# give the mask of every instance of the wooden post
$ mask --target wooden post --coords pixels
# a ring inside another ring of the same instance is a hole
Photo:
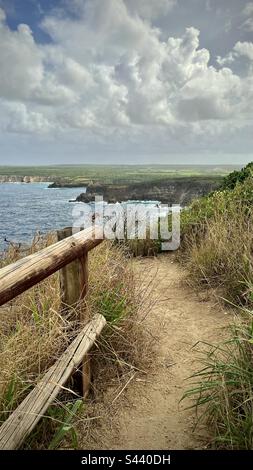
[[[75,260],[68,264],[59,271],[60,279],[61,297],[63,308],[69,306],[73,306],[77,305],[80,300],[80,292],[81,288],[80,283],[80,263],[78,259]],[[59,242],[66,238],[72,235],[72,227],[68,227],[61,230],[57,231],[57,236]],[[73,319],[79,320],[79,316]]]
[[[88,320],[88,319],[85,313],[84,299],[87,293],[88,287],[88,252],[84,251],[81,257],[73,261],[60,270],[60,284],[63,308],[73,307],[73,321],[79,321],[81,325],[85,324]],[[89,391],[91,375],[90,370],[90,361],[88,355],[86,355],[81,366],[82,376],[82,390],[84,398],[86,397]],[[67,227],[57,232],[58,242],[72,235],[72,227]]]
[[[79,264],[80,272],[79,270],[80,282],[80,299],[84,299],[87,293],[88,289],[88,251],[79,259]],[[82,364],[82,386],[84,399],[88,395],[90,387],[91,380],[91,376],[90,359],[88,352],[84,357]],[[81,323],[85,322],[85,310],[83,304],[80,314],[80,321]]]

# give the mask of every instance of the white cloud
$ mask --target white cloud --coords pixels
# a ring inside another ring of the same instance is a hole
[[[237,56],[242,56],[246,57],[250,60],[253,60],[253,43],[251,42],[242,42],[238,41],[234,47],[234,51]]]
[[[188,81],[186,85],[181,90],[181,95],[178,106],[180,119],[186,119],[192,121],[198,121],[214,119],[229,119],[234,113],[239,111],[238,104],[241,98],[241,85],[239,77],[233,74],[230,69],[224,68],[218,72],[213,68],[209,68],[202,70],[202,73]]]
[[[0,23],[5,21],[6,17],[5,11],[0,7]]]
[[[162,16],[167,15],[170,10],[176,5],[178,0],[119,0],[126,5],[125,6],[131,15],[140,17],[151,22]],[[82,14],[85,8],[87,10],[83,0],[65,0],[65,6],[71,11],[78,15]],[[105,13],[108,7],[107,0],[106,1],[105,6],[101,7],[101,2],[100,5],[101,10]]]
[[[231,64],[233,63],[235,59],[234,54],[233,52],[229,52],[226,57],[217,56],[216,60],[218,64],[222,67],[222,66]]]
[[[33,39],[32,33],[29,27],[23,24],[19,25],[17,31],[13,32],[2,22],[0,25],[0,85],[1,95],[9,99],[24,99],[28,98],[35,88],[38,87],[43,77],[43,69],[41,61],[41,54]]]
[[[42,134],[51,130],[51,125],[43,114],[38,112],[31,109],[28,110],[26,105],[22,103],[6,102],[0,102],[0,108],[2,112],[0,115],[0,128],[5,131],[9,132],[26,133],[35,133]]]
[[[152,21],[161,16],[165,16],[175,5],[177,2],[177,0],[124,0],[125,3],[130,12],[130,13],[139,15],[142,18]]]
[[[2,21],[0,25],[0,96],[9,100],[33,100],[55,105],[60,102],[66,102],[74,99],[73,91],[68,89],[56,81],[55,74],[48,69],[43,62],[45,58],[42,50],[35,42],[30,27],[24,24],[19,25],[16,31],[11,31],[4,22],[4,15],[2,15]]]
[[[253,42],[243,41],[245,42],[238,41],[234,46],[232,51],[228,53],[225,57],[220,57],[219,55],[216,59],[217,63],[222,67],[226,65],[232,66],[241,58],[247,59],[249,74],[252,75],[252,71],[253,49]]]
[[[70,4],[78,13],[78,17],[72,19],[57,9],[44,19],[42,26],[52,38],[52,44],[39,45],[35,42],[32,32],[27,25],[20,25],[16,31],[10,30],[5,21],[4,11],[0,9],[0,128],[5,132],[22,132],[50,135],[57,131],[66,137],[76,131],[81,139],[88,141],[93,134],[95,139],[105,141],[108,137],[111,142],[129,142],[143,139],[143,146],[152,132],[153,142],[168,142],[169,135],[179,141],[204,135],[217,135],[251,123],[251,110],[253,105],[252,80],[252,68],[248,68],[247,76],[241,76],[231,69],[241,56],[250,62],[253,58],[253,44],[249,42],[237,42],[233,50],[225,57],[217,57],[218,69],[210,64],[210,51],[201,47],[198,28],[190,27],[179,37],[161,36],[161,32],[154,24],[153,20],[169,12],[175,2],[167,0],[107,0],[105,9],[100,0],[75,1]]]
[[[243,15],[249,17],[247,16],[253,15],[253,2],[247,2],[242,12]]]
[[[249,18],[242,24],[242,28],[247,32],[252,32],[253,30],[253,18]]]
[[[242,12],[242,16],[247,18],[241,25],[240,27],[247,32],[252,32],[253,30],[253,2],[248,2],[245,6]]]

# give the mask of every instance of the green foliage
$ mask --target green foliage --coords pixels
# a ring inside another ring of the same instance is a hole
[[[76,431],[73,422],[76,418],[77,414],[81,412],[84,405],[83,400],[79,399],[74,402],[67,403],[63,408],[55,408],[51,407],[48,411],[48,415],[55,419],[62,421],[62,423],[55,433],[48,447],[49,450],[53,450],[59,448],[63,440],[68,436],[71,438],[71,446],[74,450],[78,448],[78,440]]]
[[[185,209],[182,213],[181,224],[183,234],[186,229],[193,224],[200,224],[205,222],[218,214],[222,214],[225,212],[229,213],[230,210],[234,208],[235,204],[243,205],[245,210],[253,205],[253,179],[249,177],[241,183],[240,182],[232,189],[224,188],[225,184],[223,184],[222,188],[208,195],[193,201],[189,208]]]
[[[242,182],[238,182],[233,189],[222,189],[193,202],[189,208],[183,211],[181,220],[182,246],[182,257],[187,262],[192,281],[207,283],[214,286],[221,286],[227,297],[235,302],[252,303],[253,295],[253,243],[252,239],[253,223],[253,178],[249,177]]]
[[[246,167],[239,171],[235,171],[231,173],[226,177],[225,177],[222,185],[222,189],[228,189],[230,190],[235,188],[238,183],[242,183],[243,182],[248,178],[253,176],[253,161],[246,166]]]
[[[193,406],[197,408],[200,422],[208,420],[213,432],[213,444],[215,448],[237,450],[244,449],[253,450],[253,370],[252,365],[253,343],[253,324],[251,312],[246,312],[249,318],[245,322],[233,324],[231,328],[231,339],[218,345],[204,345],[208,348],[202,352],[201,357],[202,368],[192,376],[193,382],[190,389],[186,392],[183,398],[189,398],[193,400]]]
[[[5,392],[2,398],[2,400],[1,407],[5,410],[1,414],[0,420],[3,421],[7,419],[9,412],[10,414],[15,407],[16,407],[19,402],[20,399],[29,391],[30,385],[28,385],[21,381],[21,380],[18,376],[14,375],[13,375],[6,387]]]
[[[123,292],[123,286],[120,284],[111,289],[107,291],[103,291],[98,295],[97,302],[97,307],[99,311],[105,317],[108,323],[115,324],[126,314],[127,306],[127,298]]]
[[[82,399],[77,399],[69,401],[64,400],[62,396],[62,401],[58,401],[50,406],[31,434],[27,436],[22,448],[26,450],[34,449],[38,450],[43,449],[53,450],[62,447],[66,447],[76,449],[78,448],[77,425],[79,419],[82,419],[82,413],[84,409],[84,403]]]
[[[126,239],[124,242],[124,246],[128,249],[129,253],[135,257],[139,257],[154,256],[161,252],[161,239],[150,239],[147,235],[147,239],[137,239],[139,238],[131,239]]]

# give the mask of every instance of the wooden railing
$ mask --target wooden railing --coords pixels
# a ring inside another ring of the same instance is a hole
[[[58,242],[38,252],[0,269],[0,306],[5,304],[59,270],[60,270],[60,278],[62,301],[65,309],[69,306],[77,306],[87,293],[88,283],[88,252],[103,241],[103,233],[101,227],[93,227],[71,235],[71,229],[66,229],[58,232]],[[49,370],[25,399],[0,427],[0,449],[15,449],[19,447],[43,415],[74,371],[81,367],[82,373],[83,397],[87,395],[89,387],[90,373],[89,359],[87,354],[106,323],[105,318],[101,315],[96,315],[89,323],[85,317],[84,307],[74,310],[79,312],[79,321],[85,325],[83,329],[53,366]]]
[[[98,227],[93,227],[77,233],[50,246],[36,253],[21,259],[14,263],[5,267],[0,270],[0,306],[8,302],[57,271],[75,260],[79,260],[81,270],[85,263],[85,259],[89,251],[102,242],[103,238],[102,230]]]

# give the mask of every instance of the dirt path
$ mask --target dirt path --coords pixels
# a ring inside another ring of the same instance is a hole
[[[111,449],[198,449],[204,447],[208,439],[207,431],[204,427],[193,433],[194,410],[184,410],[185,404],[178,404],[188,385],[186,380],[197,367],[196,360],[196,355],[192,347],[199,341],[217,341],[223,334],[221,328],[229,323],[230,315],[220,307],[214,299],[210,300],[193,292],[185,283],[183,270],[174,260],[173,255],[162,255],[156,259],[143,259],[136,262],[135,267],[137,276],[143,271],[148,271],[150,278],[156,276],[154,291],[154,295],[160,299],[145,321],[145,326],[155,339],[154,361],[151,369],[148,373],[146,380],[133,380],[126,390],[123,406],[119,406],[110,426],[110,432],[107,433],[108,439],[104,444],[104,448]]]

